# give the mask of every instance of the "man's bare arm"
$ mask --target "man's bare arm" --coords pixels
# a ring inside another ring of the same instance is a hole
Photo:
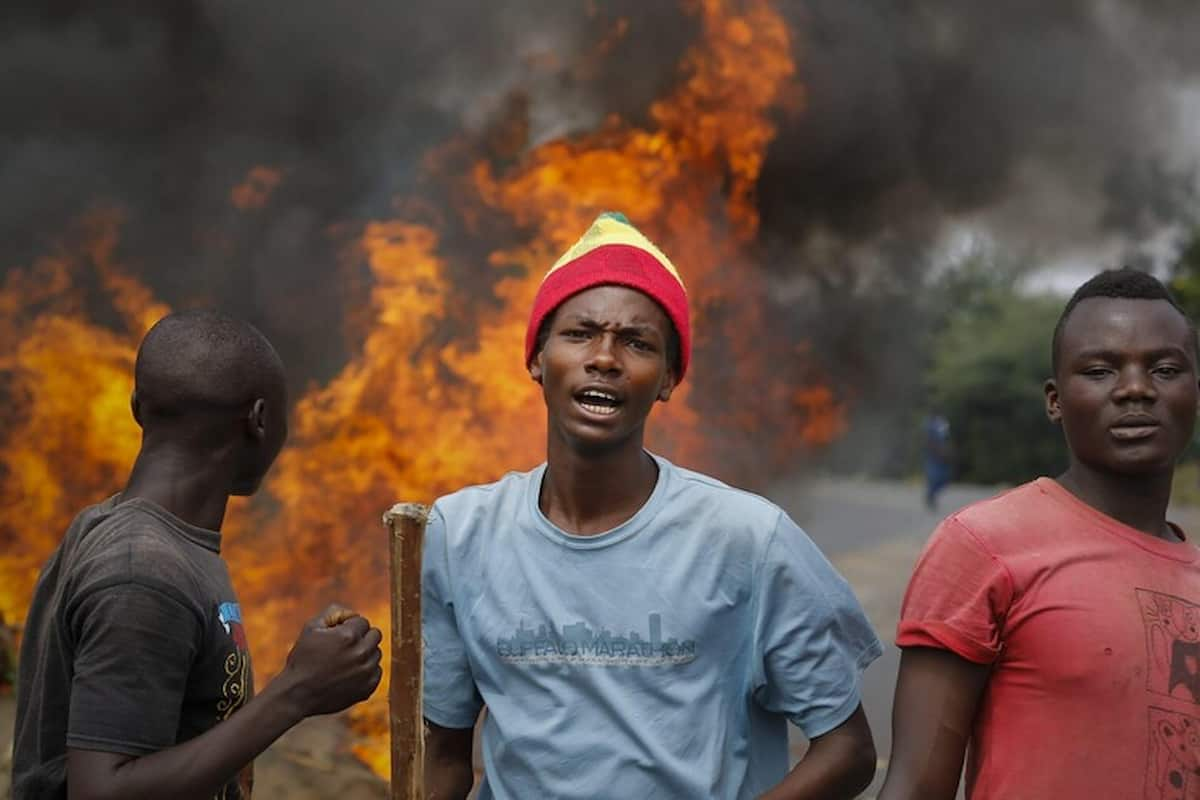
[[[207,800],[282,734],[307,716],[337,712],[369,696],[380,682],[380,632],[361,617],[357,616],[334,627],[326,627],[320,616],[307,624],[288,658],[287,667],[264,690],[230,718],[189,741],[143,757],[74,748],[67,749],[68,800],[114,800],[134,797],[148,800]]]
[[[467,797],[473,786],[474,776],[472,763],[473,749],[473,728],[454,729],[437,726],[426,719],[425,758],[425,791],[428,800],[461,800]]]
[[[903,650],[893,709],[893,743],[888,772],[879,800],[952,800],[956,796],[965,754],[979,702],[990,674],[990,666],[968,661],[951,652],[932,648],[913,647]]]
[[[762,796],[761,800],[848,800],[860,794],[872,781],[876,766],[876,753],[871,732],[861,704],[845,722],[822,736],[813,739],[805,756],[781,783]]]

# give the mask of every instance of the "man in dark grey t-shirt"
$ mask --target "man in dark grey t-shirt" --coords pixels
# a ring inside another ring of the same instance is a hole
[[[324,614],[305,626],[279,676],[255,697],[240,609],[220,552],[222,523],[229,496],[254,493],[286,438],[284,375],[278,356],[264,337],[249,325],[212,312],[186,312],[165,317],[149,331],[138,352],[132,410],[143,431],[142,446],[124,491],[79,513],[40,576],[28,616],[19,661],[12,789],[14,800],[95,800],[111,798],[208,798],[242,800],[249,797],[252,758],[305,716],[338,711],[371,695],[380,680],[380,633],[363,618],[342,610],[327,625]]]

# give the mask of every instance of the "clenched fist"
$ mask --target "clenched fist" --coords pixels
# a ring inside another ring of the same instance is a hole
[[[367,619],[348,609],[334,605],[305,625],[287,658],[286,666],[277,679],[284,682],[286,693],[302,717],[338,712],[369,697],[379,684],[382,674],[381,632],[370,625]]]

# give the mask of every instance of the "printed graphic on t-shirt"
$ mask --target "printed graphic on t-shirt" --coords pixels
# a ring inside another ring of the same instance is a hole
[[[251,663],[239,605],[235,602],[220,603],[217,610],[218,618],[225,632],[230,638],[234,647],[226,656],[223,664],[225,676],[221,688],[221,698],[217,704],[217,718],[223,722],[247,702],[252,690]],[[253,767],[252,762],[242,769],[238,775],[236,789],[227,786],[213,800],[244,800],[250,798],[253,781]]]
[[[1183,714],[1151,706],[1149,710],[1150,744],[1145,798],[1149,800],[1195,800],[1200,797],[1200,720]]]
[[[218,617],[225,631],[233,640],[238,650],[244,651],[248,649],[243,627],[240,606],[234,602],[226,602],[220,604],[218,608]]]
[[[1147,691],[1194,703],[1200,703],[1200,606],[1180,598],[1144,589],[1136,589],[1145,628],[1148,663],[1147,673]]]
[[[231,639],[235,647],[227,655],[224,662],[225,677],[222,686],[222,699],[217,702],[218,720],[226,720],[246,702],[251,680],[249,654],[239,604],[232,602],[220,603],[218,610],[218,617],[225,631]]]
[[[648,615],[647,632],[630,631],[624,634],[615,634],[606,628],[594,630],[585,622],[580,621],[557,628],[553,623],[542,623],[535,629],[526,626],[523,619],[511,636],[497,638],[497,656],[507,663],[572,664],[611,667],[642,666],[671,666],[691,662],[696,658],[697,646],[694,640],[679,640],[674,637],[664,639],[662,617],[658,612]]]

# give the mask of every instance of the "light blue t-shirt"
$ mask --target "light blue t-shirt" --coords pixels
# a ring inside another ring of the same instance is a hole
[[[860,672],[881,653],[881,645],[847,584],[797,525],[773,503],[657,458],[659,478],[651,496],[634,518],[597,536],[573,536],[552,525],[537,506],[545,466],[447,496],[436,502],[427,530],[423,568],[424,716],[449,729],[472,727],[484,703],[488,707],[482,742],[485,776],[480,799],[519,800],[534,798],[755,798],[781,780],[788,770],[786,720],[793,720],[811,739],[844,723],[859,704]]]

